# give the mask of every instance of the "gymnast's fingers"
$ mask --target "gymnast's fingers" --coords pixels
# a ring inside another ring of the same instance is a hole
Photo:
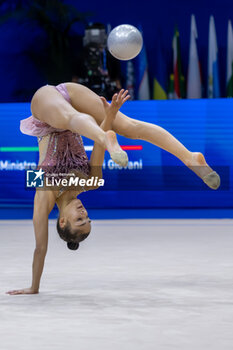
[[[23,291],[21,290],[14,290],[6,292],[6,294],[14,295],[19,294],[23,294]]]
[[[132,97],[128,94],[123,100],[123,104],[124,103]]]
[[[127,96],[128,92],[128,90],[124,90],[126,91],[122,94],[122,98],[125,98]]]

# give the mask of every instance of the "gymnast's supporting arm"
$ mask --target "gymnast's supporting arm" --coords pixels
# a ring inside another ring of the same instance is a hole
[[[32,267],[32,283],[30,288],[26,288],[18,290],[13,290],[6,293],[12,295],[23,294],[35,294],[39,293],[39,289],[40,281],[43,270],[45,258],[47,252],[48,240],[48,218],[49,214],[54,206],[55,202],[54,196],[51,193],[51,191],[37,190],[34,199],[34,205],[33,222],[35,235],[36,245],[34,252],[33,262]]]
[[[32,281],[31,288],[35,293],[39,291],[39,286],[41,277],[43,270],[45,257],[47,252],[48,242],[48,216],[54,205],[54,198],[51,194],[51,192],[44,191],[40,190],[37,190],[34,200],[34,207],[33,222],[35,235],[36,245],[34,252],[34,256],[32,268]]]

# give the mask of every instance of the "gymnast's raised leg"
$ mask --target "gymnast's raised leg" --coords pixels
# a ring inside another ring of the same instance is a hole
[[[218,175],[207,163],[203,154],[199,152],[191,152],[179,141],[176,138],[163,128],[157,125],[130,118],[119,111],[117,111],[113,124],[113,130],[118,134],[133,139],[140,139],[151,143],[167,151],[175,156],[179,159],[194,172],[212,189],[217,189],[220,184],[220,179]],[[95,119],[98,124],[102,123],[104,113],[114,113],[110,106],[104,98],[101,98],[89,89],[78,84],[68,83],[66,85],[70,95],[74,108],[83,112],[90,114]]]
[[[218,174],[208,165],[203,154],[199,152],[191,152],[180,142],[176,138],[163,128],[157,125],[149,123],[136,120],[129,118],[119,111],[113,125],[115,132],[128,138],[144,140],[149,142],[167,151],[175,156],[179,159],[207,184],[211,189],[217,189],[220,185],[220,178]]]

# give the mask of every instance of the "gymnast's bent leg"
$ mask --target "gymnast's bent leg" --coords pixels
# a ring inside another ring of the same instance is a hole
[[[44,86],[36,92],[32,99],[31,106],[31,110],[34,117],[46,123],[55,128],[72,131],[88,138],[98,143],[109,151],[111,158],[117,163],[123,166],[127,165],[128,159],[126,152],[122,151],[117,141],[115,133],[111,130],[106,132],[101,129],[94,118],[90,115],[85,113],[81,113],[74,108],[67,102],[57,90],[50,86]]]

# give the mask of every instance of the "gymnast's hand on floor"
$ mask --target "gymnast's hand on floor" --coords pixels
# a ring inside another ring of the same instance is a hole
[[[18,290],[14,290],[6,292],[6,294],[14,295],[25,294],[36,294],[40,292],[37,290],[35,290],[31,288],[26,288],[24,289]]]
[[[113,95],[111,103],[108,103],[104,97],[100,97],[103,103],[107,116],[110,117],[115,118],[116,115],[118,111],[125,102],[130,99],[130,95],[128,94],[128,90],[121,89],[119,93],[116,93]]]

